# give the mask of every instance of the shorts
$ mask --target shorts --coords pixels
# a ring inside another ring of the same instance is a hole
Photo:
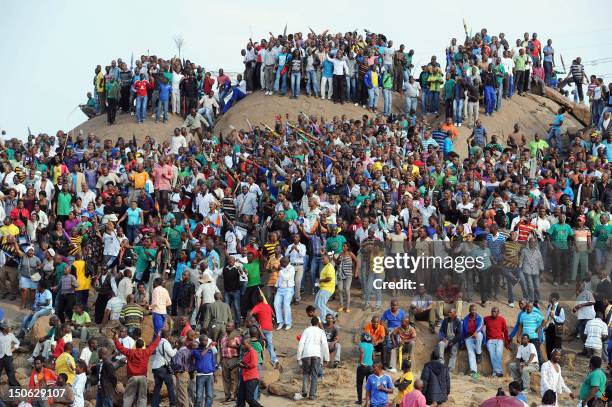
[[[19,287],[22,289],[29,289],[36,290],[38,287],[38,282],[33,282],[29,277],[25,277],[21,276],[19,282]]]

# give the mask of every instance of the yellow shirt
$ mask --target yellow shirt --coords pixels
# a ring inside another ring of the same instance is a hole
[[[134,188],[137,189],[144,189],[146,182],[149,178],[148,173],[143,171],[142,173],[133,172],[130,177],[134,183]]]
[[[13,224],[8,224],[10,225],[5,225],[0,227],[0,236],[4,237],[3,238],[1,242],[6,243],[7,239],[7,236],[12,235],[12,236],[16,236],[20,234],[20,228]]]
[[[411,383],[407,386],[405,390],[401,391],[398,391],[397,399],[396,403],[401,404],[401,402],[404,396],[408,393],[412,392],[414,389],[414,378],[413,373],[409,371],[410,372],[403,373],[399,378],[399,382],[406,381],[410,381]]]
[[[56,360],[55,370],[58,375],[62,373],[66,374],[68,378],[67,383],[71,385],[75,377],[75,362],[73,356],[66,352],[63,352]]]
[[[333,294],[335,292],[336,278],[336,274],[334,266],[330,262],[323,267],[323,268],[320,274],[320,281],[321,281],[327,278],[331,278],[331,280],[327,282],[320,282],[320,290],[324,290],[329,292]]]
[[[383,167],[383,163],[381,161],[377,161],[373,164],[372,169],[372,171],[382,171]]]
[[[85,272],[86,270],[86,264],[84,260],[76,260],[73,264],[76,270],[77,287],[76,290],[78,291],[85,290],[89,290],[91,287],[91,278],[86,276]]]

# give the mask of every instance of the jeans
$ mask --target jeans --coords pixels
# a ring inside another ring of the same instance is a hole
[[[291,88],[292,96],[297,97],[300,95],[301,73],[299,72],[295,72],[291,74]]]
[[[213,378],[213,374],[209,375],[202,375],[196,376],[196,395],[195,406],[202,407],[202,401],[205,400],[204,407],[212,407],[213,403],[214,395]]]
[[[421,106],[422,114],[428,113],[427,112],[427,106],[428,102],[430,102],[429,90],[426,88],[422,88],[421,95]]]
[[[295,264],[294,267],[295,271],[294,282],[295,283],[294,290],[294,300],[296,301],[300,301],[301,299],[302,282],[304,277],[304,265]]]
[[[548,81],[548,79],[552,77],[553,70],[553,66],[552,61],[543,61],[543,66],[545,74],[545,80]]]
[[[554,248],[552,252],[553,264],[552,263],[553,275],[553,282],[560,283],[564,283],[568,280],[569,250],[565,249],[558,248],[553,246]]]
[[[503,94],[504,88],[503,90],[503,85],[499,84],[497,89],[496,92],[497,92],[496,99],[495,110],[498,111],[501,109]]]
[[[283,95],[287,94],[286,93],[287,77],[287,73],[281,73],[283,67],[279,66],[277,69],[275,77],[274,90],[275,92],[279,92]]]
[[[236,403],[236,407],[244,407],[247,403],[251,407],[258,407],[262,406],[255,398],[254,396],[259,384],[259,379],[253,379],[245,382],[241,380],[239,385]]]
[[[405,99],[405,113],[410,115],[411,111],[415,111],[416,113],[418,103],[417,98],[418,97],[412,97],[406,96]]]
[[[266,345],[270,358],[271,363],[274,364],[278,361],[277,355],[276,357],[273,341],[273,335],[272,331],[262,330],[263,333],[266,341]]]
[[[276,315],[277,323],[280,325],[287,324],[285,325],[292,326],[292,316],[291,309],[290,305],[294,294],[294,287],[289,287],[285,288],[278,288],[274,300],[274,308]]]
[[[528,291],[526,286],[525,277],[520,269],[510,268],[506,268],[504,271],[507,283],[508,303],[514,303],[514,295],[513,288],[517,281],[519,282],[522,293],[523,298],[528,298]]]
[[[539,370],[539,367],[537,363],[532,363],[522,368],[522,371],[518,366],[517,362],[513,362],[509,364],[510,372],[514,380],[522,382],[523,388],[525,390],[529,390],[530,386],[530,374]]]
[[[459,347],[459,342],[452,345],[443,341],[438,342],[438,351],[442,362],[444,362],[444,354],[447,347],[451,346],[450,354],[451,353],[449,358],[448,367],[450,371],[454,370],[456,362],[457,355]]]
[[[357,368],[356,375],[357,399],[360,403],[362,402],[363,388],[363,382],[373,373],[372,366],[367,366],[359,364]]]
[[[475,122],[478,120],[479,116],[479,105],[478,101],[474,102],[469,101],[467,105],[467,119],[468,125],[475,126]]]
[[[335,103],[343,103],[346,98],[346,93],[345,88],[346,82],[345,75],[333,75],[333,99]]]
[[[468,360],[469,364],[470,372],[478,372],[478,367],[476,357],[476,355],[480,355],[482,351],[482,334],[478,332],[476,338],[470,337],[465,340],[465,344],[468,354]]]
[[[507,97],[510,98],[513,96],[514,92],[514,77],[513,75],[509,75],[508,78],[508,84]]]
[[[27,331],[30,331],[34,326],[38,318],[51,314],[52,308],[47,308],[49,309],[43,309],[36,311],[33,313],[26,316],[23,321],[23,325]]]
[[[383,89],[383,93],[384,105],[383,114],[386,116],[390,115],[391,111],[392,97],[392,89]]]
[[[181,110],[181,99],[180,88],[172,88],[171,101],[171,108],[172,112],[176,114],[180,114]]]
[[[303,380],[302,387],[302,393],[308,393],[310,399],[314,399],[316,396],[318,380],[319,366],[321,362],[319,357],[307,357],[301,359]],[[310,379],[310,386],[307,385]]]
[[[526,282],[527,294],[527,298],[533,301],[539,301],[540,295],[539,291],[539,287],[540,279],[538,274],[531,274],[523,273]]]
[[[112,396],[110,396],[102,395],[98,390],[96,397],[96,407],[113,407],[113,400]]]
[[[503,361],[504,341],[500,339],[488,339],[486,346],[490,356],[493,374],[503,374]]]
[[[332,314],[335,318],[336,313],[327,306],[327,302],[328,302],[332,294],[331,292],[324,290],[320,290],[315,297],[314,306],[319,310],[319,314],[322,319],[325,319],[328,314]]]
[[[321,98],[324,99],[327,93],[327,99],[331,99],[333,94],[333,78],[331,77],[322,76],[321,78],[320,93]],[[327,91],[326,93],[326,89],[327,87]]]
[[[453,122],[459,124],[461,124],[463,120],[463,111],[464,99],[454,99],[453,106]]]
[[[485,113],[490,115],[491,114],[492,114],[496,104],[496,94],[495,89],[494,87],[489,85],[490,86],[485,86],[484,90],[485,108]]]
[[[152,314],[154,333],[157,333],[161,331],[165,324],[165,319],[166,321],[167,314],[163,314],[153,313]]]
[[[174,389],[174,384],[173,377],[168,371],[167,367],[164,366],[153,370],[152,372],[154,376],[154,386],[152,398],[152,407],[159,407],[161,398],[160,393],[162,385],[165,384],[167,388],[167,392],[169,397],[171,406],[176,406],[176,397]]]
[[[163,112],[163,119],[165,122],[168,118],[168,110],[169,100],[160,100],[156,110],[156,120],[159,121],[162,114]]]
[[[263,72],[264,74],[264,86],[265,90],[270,92],[274,90],[274,66],[272,65],[266,65]]]
[[[320,271],[322,269],[321,256],[314,256],[309,259],[308,256],[305,256],[304,261],[304,267],[308,267],[308,272],[304,271],[304,276],[302,282],[302,287],[305,287],[305,283],[306,275],[310,276],[311,288],[311,292],[314,293],[315,291],[315,284],[319,277]]]
[[[376,307],[380,307],[382,303],[382,289],[378,289],[374,288],[374,281],[379,280],[384,281],[385,275],[382,273],[376,273],[370,272],[367,278],[367,281],[365,289],[365,304],[369,305],[371,295],[373,290],[376,298],[376,304],[375,302]]]
[[[481,303],[485,303],[489,299],[491,295],[492,279],[492,272],[491,268],[486,268],[478,270],[479,282],[479,288],[481,300]]]
[[[310,71],[306,71],[306,92],[309,97],[312,93],[312,95],[317,96],[319,93],[319,89],[318,82],[316,76],[316,71],[312,70]]]
[[[198,112],[199,114],[205,117],[208,122],[210,126],[214,126],[214,117],[213,112],[211,108],[202,108],[198,110]]]
[[[349,309],[351,300],[350,289],[352,281],[352,276],[345,279],[341,279],[337,280],[338,288],[340,299],[340,304],[342,308]]]
[[[346,93],[345,98],[347,101],[351,101],[355,100],[356,92],[356,80],[355,76],[345,76],[346,80]]]
[[[440,92],[438,91],[429,91],[430,99],[430,112],[438,114],[439,108]]]
[[[137,96],[136,101],[136,117],[138,122],[143,122],[145,117],[147,102],[147,96]]]
[[[139,224],[133,225],[128,224],[126,230],[126,238],[127,236],[129,242],[132,244],[137,235],[138,230],[140,226]]]
[[[523,86],[525,71],[521,71],[517,70],[516,72],[516,76],[514,84],[515,89],[519,94],[520,96],[523,92]]]
[[[378,103],[379,91],[380,90],[376,87],[371,87],[373,88],[368,89],[368,97],[369,95],[368,102],[368,106],[373,109],[375,109]]]
[[[548,136],[547,141],[550,146],[553,146],[552,142],[553,138],[555,141],[554,146],[558,149],[562,148],[561,147],[561,131],[560,127],[556,126],[552,126]]]
[[[241,293],[239,289],[234,291],[225,291],[225,303],[229,305],[232,310],[233,309],[236,326],[240,326],[240,315],[241,317],[240,305]]]

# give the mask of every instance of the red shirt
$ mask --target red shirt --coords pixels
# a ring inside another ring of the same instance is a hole
[[[180,334],[180,337],[185,337],[189,331],[193,330],[190,324],[187,322],[182,330]]]
[[[251,313],[257,320],[260,325],[262,330],[268,331],[272,331],[273,329],[272,319],[273,315],[273,311],[270,305],[262,301],[253,307]]]
[[[203,82],[203,90],[205,94],[209,94],[212,91],[213,85],[215,81],[213,78],[209,77],[205,77],[204,81]]]
[[[257,352],[251,347],[243,356],[242,362],[247,366],[241,369],[242,371],[242,378],[243,382],[259,378],[259,374],[257,366],[258,366],[258,359]]]
[[[522,242],[527,242],[529,237],[530,233],[536,230],[537,228],[533,225],[529,223],[526,224],[521,221],[518,226],[517,228],[518,232],[518,237],[517,241]]]
[[[504,342],[508,342],[509,338],[507,326],[505,319],[499,315],[495,318],[489,315],[484,318],[484,323],[486,336],[487,340],[494,339],[504,340]]]
[[[114,342],[117,349],[118,350],[127,357],[127,369],[128,377],[135,376],[146,376],[147,374],[149,358],[155,351],[160,341],[161,337],[157,334],[155,340],[145,348],[133,349],[126,349],[116,338]]]
[[[133,87],[138,97],[139,96],[147,96],[147,93],[148,89],[152,89],[153,87],[149,81],[145,80],[139,80],[135,82],[134,83]]]

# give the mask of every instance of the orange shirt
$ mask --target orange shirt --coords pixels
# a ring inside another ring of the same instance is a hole
[[[446,133],[450,130],[452,135],[451,139],[453,140],[458,136],[458,132],[457,128],[453,125],[452,124],[448,125],[447,124],[443,124],[440,129]]]
[[[373,328],[371,323],[369,323],[365,326],[364,331],[367,332],[372,338],[372,342],[374,343],[379,342],[385,338],[385,329],[383,325],[379,323],[377,330]]]

